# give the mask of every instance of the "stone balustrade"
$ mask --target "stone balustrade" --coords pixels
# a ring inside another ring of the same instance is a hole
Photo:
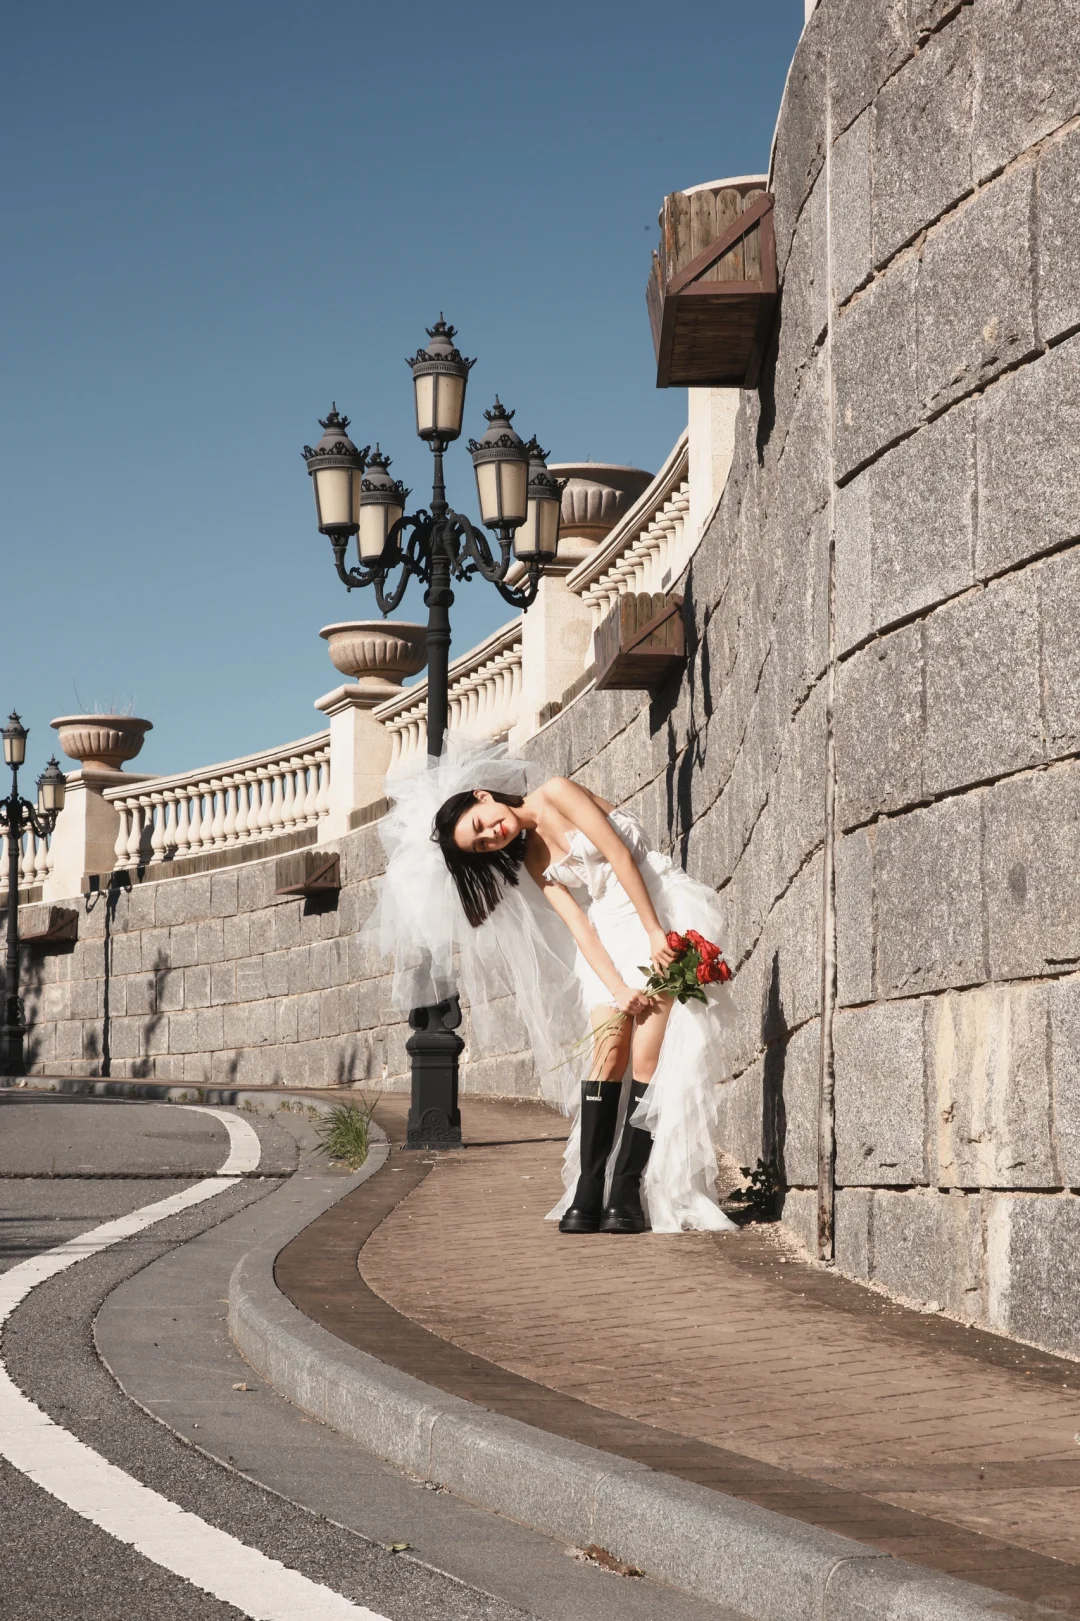
[[[43,885],[53,869],[53,856],[51,846],[51,836],[39,837],[30,829],[22,835],[19,868],[19,889],[32,889]],[[7,836],[0,834],[0,895],[6,895],[8,884],[8,868],[9,850]]]
[[[484,739],[504,739],[519,720],[522,689],[522,617],[517,617],[449,667],[448,721],[451,734]],[[427,679],[373,710],[374,718],[384,727],[391,738],[391,767],[422,754],[426,747]]]
[[[330,775],[330,734],[324,731],[290,744],[194,771],[105,789],[101,797],[119,813],[114,863],[116,869],[150,866],[227,847],[257,846],[266,839],[316,826],[328,803]]]
[[[688,435],[684,432],[656,477],[601,544],[570,573],[565,584],[588,607],[594,632],[621,595],[632,592],[657,592],[667,590],[685,569],[700,538],[689,522],[691,503]]]

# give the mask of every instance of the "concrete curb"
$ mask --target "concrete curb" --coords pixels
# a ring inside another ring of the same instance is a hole
[[[285,1103],[293,1103],[325,1115],[340,1103],[355,1101],[358,1095],[342,1090],[339,1099],[332,1100],[309,1093],[302,1088],[279,1087],[256,1089],[209,1085],[193,1086],[161,1082],[128,1080],[99,1080],[77,1077],[26,1077],[23,1085],[0,1084],[0,1091],[41,1092],[59,1096],[130,1098],[139,1100],[243,1108],[270,1116]],[[381,1132],[372,1121],[373,1137]],[[341,1196],[352,1189],[343,1187]]]
[[[235,1343],[252,1366],[295,1405],[382,1458],[472,1502],[578,1546],[597,1544],[656,1578],[757,1621],[995,1621],[1031,1611],[1022,1601],[893,1558],[869,1546],[498,1415],[432,1387],[335,1338],[301,1313],[277,1288],[272,1271],[277,1254],[322,1210],[305,1209],[299,1221],[249,1252],[236,1265],[229,1284],[229,1327]],[[385,1142],[374,1145],[367,1165],[322,1205],[328,1207],[379,1169],[389,1153]]]

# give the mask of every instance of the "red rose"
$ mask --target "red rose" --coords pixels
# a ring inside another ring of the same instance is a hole
[[[666,936],[666,942],[669,949],[678,953],[685,951],[688,947],[688,938],[673,931],[669,931]]]
[[[699,985],[705,985],[713,982],[713,972],[710,964],[703,961],[698,966],[696,970],[696,977]]]
[[[686,930],[686,937],[695,947],[699,949],[707,943],[699,933],[692,929]]]
[[[718,958],[716,966],[716,973],[718,981],[724,984],[732,979],[732,971],[722,956]]]

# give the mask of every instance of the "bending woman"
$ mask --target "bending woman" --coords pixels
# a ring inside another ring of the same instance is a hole
[[[643,992],[649,971],[666,969],[675,955],[666,934],[696,929],[716,942],[720,920],[716,895],[649,847],[635,817],[565,778],[550,778],[522,794],[528,768],[492,747],[453,754],[415,776],[386,783],[396,802],[382,829],[389,858],[379,909],[368,930],[396,957],[395,1002],[441,1000],[453,979],[449,935],[478,1033],[494,1037],[500,1020],[493,1004],[511,995],[528,1029],[545,1093],[576,1115],[564,1165],[565,1196],[551,1213],[565,1233],[636,1233],[649,1223],[655,1231],[732,1228],[716,1203],[712,1129],[716,1122],[717,1039],[727,1018],[727,991],[684,1004]],[[450,896],[420,857],[417,820],[429,816],[427,838],[440,854]],[[566,1050],[587,1048],[590,1023],[594,1037],[580,1085]],[[622,1080],[629,1067],[631,1084],[620,1128]]]

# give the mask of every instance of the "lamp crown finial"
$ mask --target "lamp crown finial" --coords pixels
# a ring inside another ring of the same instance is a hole
[[[331,410],[327,419],[318,419],[320,425],[324,430],[335,429],[346,430],[351,420],[346,416],[339,414],[336,406],[336,402],[332,402]]]
[[[497,394],[492,408],[483,412],[485,418],[490,424],[499,421],[511,422],[515,414],[515,410],[507,410],[502,404]]]

